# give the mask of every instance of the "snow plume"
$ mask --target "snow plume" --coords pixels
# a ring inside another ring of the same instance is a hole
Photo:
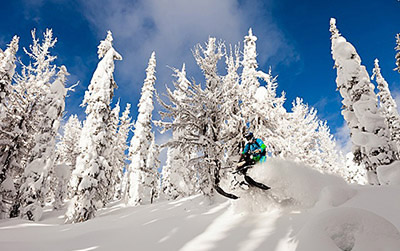
[[[320,172],[306,165],[291,161],[277,158],[273,158],[264,163],[258,164],[248,171],[248,175],[255,180],[271,187],[269,191],[263,191],[257,188],[250,188],[250,193],[247,189],[238,194],[241,199],[234,202],[236,211],[258,212],[276,208],[287,207],[301,209],[314,207],[316,203],[323,199],[325,204],[340,204],[351,198],[353,194],[352,190],[346,188],[346,182],[338,176]],[[334,193],[341,196],[332,196],[328,193]]]
[[[342,113],[350,129],[353,146],[353,151],[356,161],[364,164],[368,171],[368,179],[370,184],[380,184],[376,172],[378,166],[389,164],[396,160],[395,149],[389,141],[390,134],[383,116],[377,106],[377,99],[374,92],[374,86],[371,82],[365,66],[361,65],[361,60],[355,49],[351,43],[347,42],[345,38],[341,36],[336,26],[336,20],[332,18],[330,24],[332,47],[332,54],[337,72],[337,86],[343,99],[343,108]]]

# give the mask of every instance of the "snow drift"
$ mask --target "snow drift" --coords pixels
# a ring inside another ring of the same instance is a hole
[[[316,250],[316,247],[321,247],[318,250],[331,251],[343,250],[360,251],[394,250],[398,250],[400,246],[400,234],[398,230],[394,225],[384,218],[366,210],[353,208],[347,208],[343,207],[330,209],[318,214],[304,226],[296,237],[299,241],[296,251],[303,251]]]

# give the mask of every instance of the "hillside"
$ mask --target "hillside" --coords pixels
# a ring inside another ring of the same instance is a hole
[[[400,250],[400,218],[398,214],[400,207],[400,202],[397,198],[400,191],[400,186],[383,186],[377,187],[353,185],[348,185],[338,177],[320,173],[305,166],[282,160],[270,160],[263,166],[256,166],[249,174],[274,188],[266,192],[252,188],[240,192],[236,191],[241,198],[235,201],[227,200],[219,196],[212,202],[200,195],[173,201],[163,201],[150,205],[135,207],[127,207],[120,203],[116,203],[100,211],[95,219],[80,224],[64,224],[63,211],[46,211],[42,221],[34,222],[18,219],[0,221],[0,250],[68,250],[72,251],[107,250],[215,250],[323,250],[327,251],[350,250],[357,251]]]

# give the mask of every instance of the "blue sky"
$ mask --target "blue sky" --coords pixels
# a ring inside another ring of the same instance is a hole
[[[198,82],[203,80],[199,71],[190,52],[196,43],[204,43],[210,35],[231,43],[242,42],[250,26],[258,38],[257,45],[260,68],[266,70],[271,66],[273,74],[278,76],[279,92],[285,91],[287,95],[287,109],[295,97],[302,97],[306,103],[318,109],[320,118],[327,120],[333,132],[340,138],[343,126],[343,120],[340,112],[341,98],[336,89],[336,74],[330,52],[329,18],[335,17],[340,31],[356,48],[368,70],[371,74],[374,58],[379,58],[383,74],[395,94],[400,93],[400,75],[392,70],[395,66],[394,56],[395,34],[400,32],[400,1],[396,0],[370,1],[366,0],[306,1],[282,0],[253,1],[233,0],[192,0],[141,0],[137,1],[119,0],[76,1],[58,0],[42,0],[8,1],[2,0],[0,12],[0,48],[4,49],[15,33],[21,37],[20,47],[28,47],[31,42],[30,31],[35,27],[40,35],[46,28],[52,28],[58,42],[53,52],[57,56],[56,65],[66,65],[70,74],[69,85],[80,80],[79,85],[67,100],[67,116],[76,113],[84,120],[84,109],[79,106],[97,63],[97,46],[109,29],[113,32],[115,48],[125,59],[116,63],[115,79],[119,87],[115,94],[114,102],[120,98],[123,108],[127,102],[132,103],[134,119],[137,114],[136,106],[140,96],[140,89],[143,83],[147,61],[152,51],[156,51],[157,63],[157,88],[161,93],[167,84],[171,86],[171,69],[166,66],[181,68],[182,63],[186,63],[189,77],[194,77]],[[21,49],[19,55],[25,60]]]

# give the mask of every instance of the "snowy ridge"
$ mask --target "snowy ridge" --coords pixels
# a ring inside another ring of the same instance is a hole
[[[90,221],[72,225],[63,223],[62,212],[56,213],[49,211],[44,213],[44,220],[39,223],[35,223],[20,219],[5,220],[0,223],[0,250],[97,250],[167,250],[276,250],[280,251],[303,250],[330,250],[375,251],[382,247],[389,251],[400,251],[400,221],[397,216],[400,209],[400,201],[389,199],[397,196],[400,191],[400,186],[383,186],[377,187],[353,185],[348,185],[340,177],[321,173],[301,164],[279,159],[271,159],[264,165],[257,166],[248,173],[263,182],[268,182],[273,188],[270,192],[247,190],[248,198],[242,197],[238,202],[232,203],[220,197],[212,203],[200,195],[194,196],[171,202],[167,201],[136,207],[127,207],[122,204],[114,204],[98,212],[98,217]],[[279,203],[277,198],[272,198],[271,194],[294,198],[286,203]]]

